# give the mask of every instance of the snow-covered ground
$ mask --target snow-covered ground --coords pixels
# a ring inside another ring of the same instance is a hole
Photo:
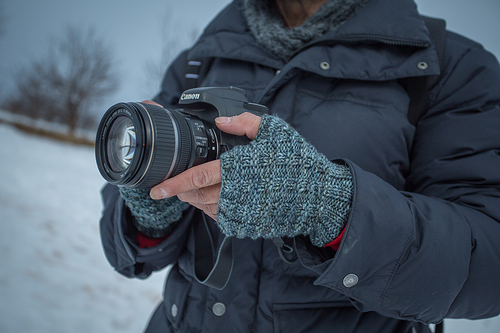
[[[72,145],[26,134],[0,123],[0,136],[5,140],[0,149],[0,261],[2,266],[0,272],[0,333],[34,332],[61,333],[74,332],[141,332],[151,312],[160,300],[165,272],[161,272],[145,281],[124,279],[110,267],[104,257],[100,241],[98,224],[101,208],[99,191],[104,183],[96,168],[93,148]]]
[[[19,131],[5,124],[0,123],[0,136],[5,141],[0,147],[0,264],[0,333],[36,333],[141,332],[152,311],[161,298],[162,286],[166,272],[162,271],[144,281],[124,279],[110,267],[104,258],[99,237],[98,222],[102,205],[98,194],[103,182],[95,165],[93,148],[72,145],[30,135]],[[455,320],[446,322],[445,332],[464,333],[500,333],[500,318],[479,321]]]

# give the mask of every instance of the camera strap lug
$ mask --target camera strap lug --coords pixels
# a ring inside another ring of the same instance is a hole
[[[282,237],[276,237],[272,239],[274,244],[277,248],[277,250],[280,257],[285,263],[290,264],[297,260],[297,256],[295,255],[293,246],[286,244]],[[286,257],[291,257],[290,259]]]

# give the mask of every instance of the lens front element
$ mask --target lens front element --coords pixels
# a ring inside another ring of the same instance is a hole
[[[129,117],[119,116],[115,120],[111,126],[109,132],[108,140],[106,146],[106,157],[107,155],[109,165],[112,171],[118,173],[125,171],[129,166],[134,156],[136,149],[136,133],[134,125]]]

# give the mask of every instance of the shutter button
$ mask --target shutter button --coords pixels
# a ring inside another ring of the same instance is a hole
[[[226,307],[223,303],[219,302],[218,302],[213,305],[212,310],[214,314],[215,315],[220,317],[220,316],[224,315],[226,311]]]
[[[344,286],[348,288],[354,287],[358,282],[359,280],[357,275],[353,274],[349,274],[344,277],[343,282]]]

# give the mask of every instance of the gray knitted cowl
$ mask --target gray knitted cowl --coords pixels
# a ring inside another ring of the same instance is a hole
[[[330,0],[326,3],[314,14],[305,21],[301,26],[292,28],[287,28],[280,15],[276,6],[275,0],[244,0],[243,14],[247,21],[249,27],[256,40],[286,62],[301,48],[308,43],[328,32],[335,31],[349,18],[358,10],[368,3],[371,0]]]

